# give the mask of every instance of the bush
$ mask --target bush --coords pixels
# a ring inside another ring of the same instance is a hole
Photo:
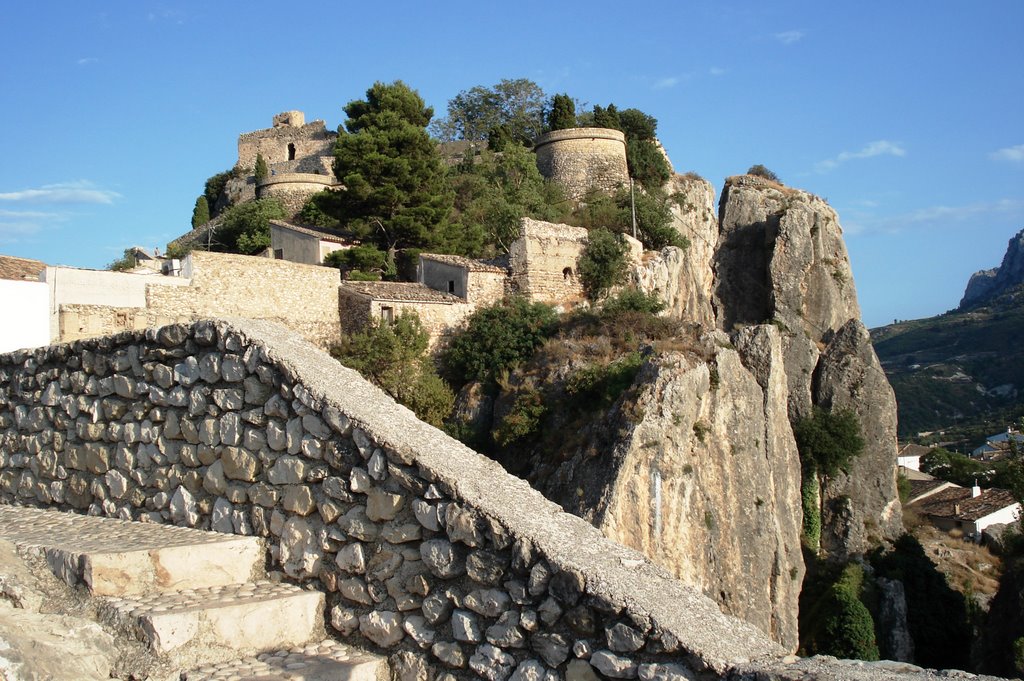
[[[124,249],[122,256],[107,264],[106,269],[112,271],[127,271],[133,269],[136,265],[136,260],[133,248]]]
[[[530,388],[517,395],[512,408],[493,431],[493,439],[498,446],[505,447],[515,442],[523,440],[537,433],[539,427],[546,410],[541,392],[534,388]]]
[[[254,176],[257,181],[265,179],[269,174],[268,166],[261,153],[257,153],[254,170]]]
[[[659,250],[667,246],[688,247],[688,240],[672,227],[672,217],[668,198],[660,191],[635,191],[632,197],[628,188],[624,188],[611,197],[601,193],[594,192],[587,196],[585,202],[574,215],[574,222],[588,229],[604,228],[614,232],[631,233],[632,225],[632,205],[635,201],[637,224],[637,236],[647,250]]]
[[[863,569],[855,563],[850,563],[844,570],[839,580],[829,589],[823,609],[827,613],[822,621],[820,642],[823,644],[817,652],[847,659],[879,660],[879,653],[874,628],[874,623],[870,613],[859,597],[863,580]]]
[[[781,184],[779,177],[772,171],[763,165],[761,164],[755,164],[748,169],[746,174],[760,177]]]
[[[348,274],[350,279],[355,278],[351,276],[357,272],[365,274],[374,274],[378,280],[385,264],[386,254],[371,244],[363,244],[352,248],[333,251],[324,258],[324,264],[337,268]]]
[[[479,309],[470,316],[465,329],[455,334],[442,356],[442,361],[452,379],[461,385],[474,379],[494,386],[498,376],[530,358],[542,342],[557,331],[557,315],[551,306],[539,303],[532,303],[521,297],[512,297],[496,305]]]
[[[204,225],[210,221],[210,213],[208,200],[204,195],[200,195],[196,200],[193,212],[191,223],[193,229],[197,228]]]
[[[803,476],[801,486],[803,518],[802,535],[802,543],[810,550],[817,552],[820,546],[821,533],[820,492],[817,477],[812,474]]]
[[[566,382],[566,392],[576,397],[581,405],[590,408],[605,408],[613,404],[633,383],[644,361],[639,352],[633,352],[605,364],[592,364],[575,371]]]
[[[626,288],[606,299],[601,308],[601,314],[608,317],[613,317],[628,312],[636,312],[657,315],[666,308],[666,304],[656,292],[646,293],[634,288]]]
[[[329,214],[329,205],[334,198],[333,193],[325,190],[314,194],[306,201],[298,215],[299,221],[304,224],[318,227],[335,228],[339,226],[339,221]]]
[[[627,245],[619,234],[615,234],[605,229],[594,229],[589,232],[588,242],[578,260],[578,274],[587,296],[592,300],[598,300],[614,286],[622,282],[625,276],[627,264]]]
[[[344,339],[342,344],[332,350],[332,355],[347,366],[358,371],[366,378],[380,387],[397,401],[411,409],[420,419],[439,428],[450,413],[454,402],[454,393],[437,374],[427,352],[429,337],[415,313],[405,312],[392,323],[376,322],[363,330]]]
[[[806,468],[826,477],[833,477],[840,471],[846,471],[854,458],[860,454],[864,446],[856,414],[851,410],[828,411],[816,406],[811,417],[798,420],[793,426],[793,430],[801,460]]]
[[[280,202],[272,198],[266,198],[235,205],[223,212],[221,223],[214,236],[217,243],[213,250],[251,254],[256,253],[270,246],[269,220],[285,218],[285,211]]]

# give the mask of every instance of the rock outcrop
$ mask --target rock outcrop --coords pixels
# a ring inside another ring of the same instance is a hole
[[[702,340],[704,347],[699,353],[673,353],[647,365],[638,380],[641,390],[634,404],[624,401],[613,415],[613,446],[594,442],[582,448],[543,483],[546,494],[602,529],[605,535],[642,552],[687,583],[698,587],[719,602],[725,612],[748,620],[790,649],[796,648],[798,599],[804,568],[800,548],[800,473],[798,456],[786,413],[786,386],[780,338],[775,327],[763,326],[746,328],[737,336],[735,349],[726,334],[714,331]]]
[[[689,242],[686,248],[668,247],[656,253],[648,253],[642,261],[632,267],[629,273],[629,283],[646,292],[657,292],[667,304],[667,313],[675,318],[713,328],[715,315],[711,300],[714,277],[712,265],[717,239],[717,220],[714,207],[714,189],[707,181],[693,174],[673,175],[664,189],[672,198],[670,204],[673,227]]]
[[[859,420],[866,447],[847,475],[838,476],[825,488],[822,545],[837,560],[866,550],[880,539],[893,538],[901,532],[900,508],[895,487],[896,435],[896,402],[862,324],[849,262],[836,212],[818,197],[758,177],[742,176],[728,179],[720,203],[720,235],[714,262],[715,280],[714,300],[719,328],[731,333],[751,324],[771,323],[781,330],[788,398],[788,413],[791,420],[810,416],[814,406],[854,410]]]
[[[1009,240],[1008,246],[1000,267],[977,272],[970,278],[963,297],[959,305],[959,309],[963,310],[983,303],[1014,287],[1024,284],[1024,228]]]

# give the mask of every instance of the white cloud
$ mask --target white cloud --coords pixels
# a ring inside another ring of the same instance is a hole
[[[668,77],[657,80],[653,85],[653,89],[666,89],[671,88],[679,84],[681,79],[678,77],[672,76],[674,77]]]
[[[804,37],[805,33],[798,30],[789,30],[784,32],[774,33],[773,38],[784,45],[788,45],[793,44],[799,41]]]
[[[1024,162],[1024,144],[1014,146],[1006,147],[990,153],[989,158],[993,160],[1015,162]]]
[[[66,217],[58,213],[35,211],[16,211],[0,209],[0,243],[12,243],[39,232],[49,224],[65,221]]]
[[[99,59],[95,57],[85,57],[77,59],[76,63],[81,66],[97,63]]]
[[[726,69],[718,67],[711,67],[709,70],[709,75],[716,77],[724,75],[727,72]]]
[[[827,159],[817,163],[814,168],[820,173],[827,172],[850,160],[863,159],[885,155],[901,157],[906,155],[906,151],[900,144],[884,140],[877,140],[869,143],[858,151],[851,152],[847,151],[842,152],[832,159]]]
[[[45,185],[41,187],[10,192],[0,192],[0,202],[7,202],[45,204],[111,204],[122,195],[114,191],[96,188],[93,184],[87,181],[76,181],[74,182]]]
[[[991,217],[1009,217],[1015,220],[1024,217],[1024,200],[1014,199],[1001,199],[999,200],[959,205],[936,205],[919,208],[904,214],[884,216],[879,216],[866,213],[854,214],[850,220],[844,220],[844,231],[853,234],[869,232],[882,233],[896,233],[915,228],[932,229],[951,227],[965,223],[978,223]]]

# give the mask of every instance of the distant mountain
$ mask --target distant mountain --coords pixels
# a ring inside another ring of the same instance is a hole
[[[1010,239],[1006,253],[1000,267],[975,273],[969,281],[958,309],[964,310],[983,305],[1024,283],[1024,230],[1022,230]]]
[[[971,440],[979,432],[1004,430],[1008,421],[1024,413],[1024,234],[1024,229],[1011,239],[1000,267],[973,274],[958,308],[940,316],[894,324],[872,330],[874,346],[897,396],[900,437],[915,437],[919,432],[954,429]]]

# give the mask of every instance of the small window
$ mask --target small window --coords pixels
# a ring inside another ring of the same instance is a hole
[[[572,268],[567,267],[563,269],[563,276],[564,280],[568,281],[573,280],[574,276]]]
[[[290,161],[295,160],[296,156],[296,148],[294,143],[288,143],[288,160]]]
[[[456,293],[455,292],[455,281],[453,280],[449,280],[448,283],[448,292],[452,294]]]
[[[389,306],[381,306],[381,318],[383,322],[388,323],[393,323],[394,319],[394,308]]]
[[[274,259],[283,259],[283,249],[274,249]]]

